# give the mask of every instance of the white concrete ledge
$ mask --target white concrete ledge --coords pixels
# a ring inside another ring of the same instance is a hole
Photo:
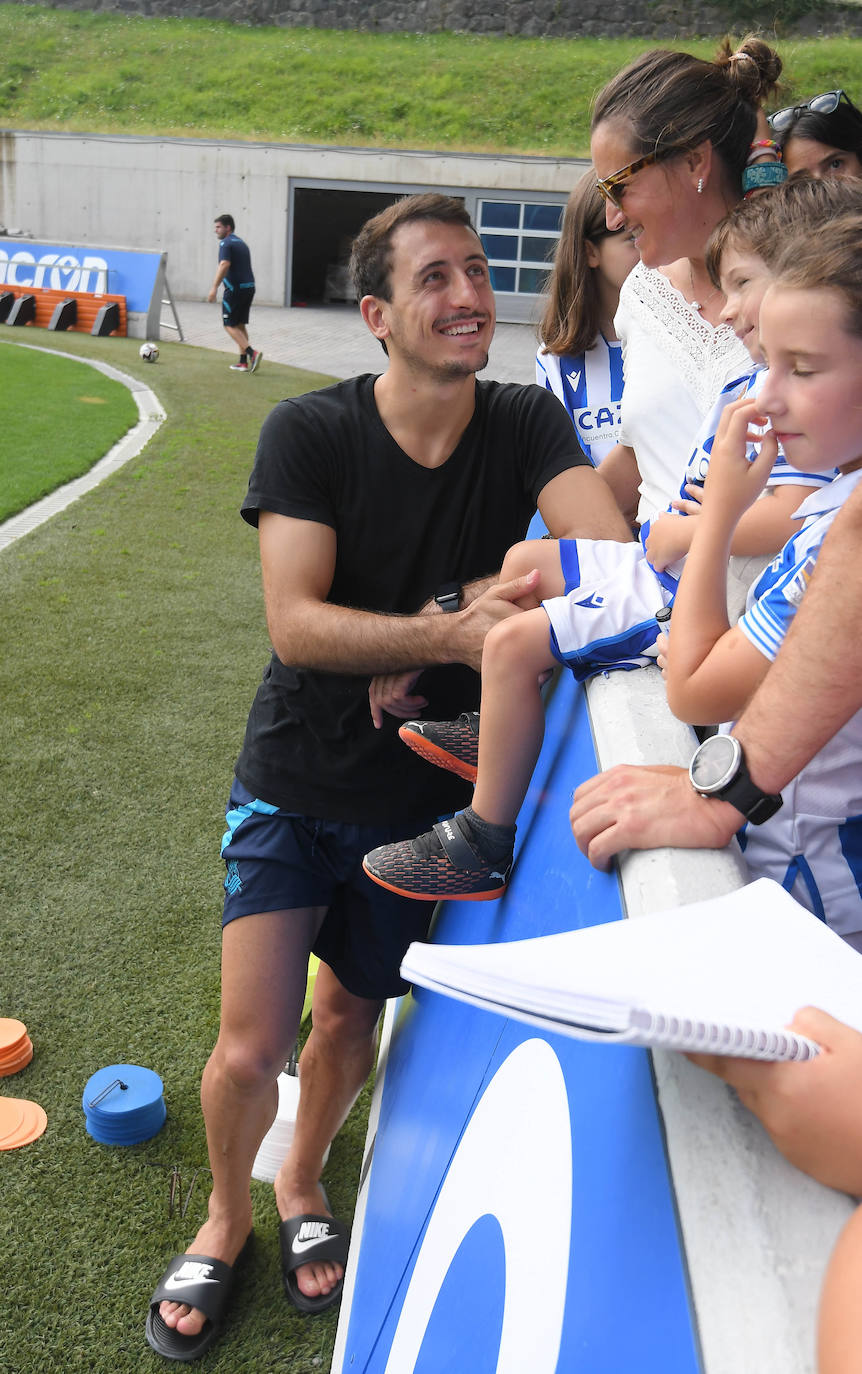
[[[855,1205],[849,1198],[820,1186],[784,1161],[759,1124],[725,1084],[698,1069],[679,1053],[655,1052],[652,1058],[702,1350],[704,1374],[815,1374],[816,1311],[823,1273],[838,1232]],[[603,770],[617,763],[688,763],[696,741],[692,730],[669,714],[660,672],[653,668],[630,673],[616,672],[588,683],[587,695],[597,757]],[[730,891],[749,879],[744,861],[735,841],[724,851],[667,849],[626,853],[619,865],[624,907],[630,918]]]

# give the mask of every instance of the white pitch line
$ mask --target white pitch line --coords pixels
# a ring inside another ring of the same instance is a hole
[[[127,387],[132,394],[138,409],[139,419],[114,446],[83,475],[63,485],[47,496],[0,525],[0,551],[56,515],[119,469],[141,451],[166,418],[166,413],[154,392],[142,382],[108,364],[50,348],[0,338],[0,343],[27,348],[84,363]]]

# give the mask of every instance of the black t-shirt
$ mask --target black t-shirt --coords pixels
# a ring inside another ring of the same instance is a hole
[[[413,461],[397,444],[381,421],[373,396],[374,376],[366,375],[279,404],[264,422],[242,515],[255,526],[260,509],[326,524],[337,531],[336,564],[328,601],[346,607],[387,613],[414,614],[447,581],[467,582],[497,572],[507,548],[524,537],[542,488],[559,473],[586,462],[565,411],[553,395],[538,387],[477,382],[475,411],[454,452],[442,466],[430,470]],[[398,719],[386,715],[383,730],[373,729],[368,701],[369,676],[324,672],[285,665],[273,654],[254,701],[236,771],[243,784],[259,798],[300,814],[371,824],[451,812],[469,801],[468,785],[422,760],[397,739]],[[428,668],[414,689],[429,699],[425,718],[451,718],[478,705],[479,676],[467,667],[453,665]]]

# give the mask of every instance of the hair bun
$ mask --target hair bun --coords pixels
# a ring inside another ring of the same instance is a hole
[[[753,34],[747,34],[741,41],[732,45],[728,37],[723,40],[715,59],[717,65],[725,70],[725,74],[737,87],[741,95],[757,106],[764,104],[777,87],[783,64],[777,52],[762,39]]]

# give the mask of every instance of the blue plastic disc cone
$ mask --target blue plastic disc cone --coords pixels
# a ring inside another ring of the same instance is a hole
[[[137,1144],[154,1136],[161,1128],[166,1118],[162,1079],[152,1070],[137,1065],[117,1064],[96,1071],[86,1083],[82,1100],[88,1134],[101,1143],[119,1145]]]

